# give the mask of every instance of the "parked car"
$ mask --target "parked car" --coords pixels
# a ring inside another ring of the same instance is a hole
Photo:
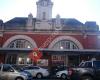
[[[39,78],[39,79],[43,77],[48,77],[49,76],[49,72],[48,69],[43,68],[38,66],[34,66],[30,65],[32,66],[27,66],[23,68],[25,72],[26,71],[27,71],[31,73],[33,77]]]
[[[30,74],[29,73],[16,68],[12,65],[8,64],[0,64],[0,80],[32,80],[32,78]]]
[[[59,71],[56,73],[56,77],[59,78],[66,79],[68,76],[68,71],[66,70],[61,70],[63,71]]]
[[[69,67],[61,65],[59,66],[52,67],[51,72],[51,76],[56,78],[69,79],[70,79],[70,77],[69,73],[71,73],[71,69],[70,71]]]
[[[73,79],[71,80],[95,80],[93,79],[98,80],[100,80],[100,61],[94,60],[96,61],[90,60],[92,61],[85,61],[79,64],[80,65],[74,68],[71,69],[73,69],[73,73],[71,78]]]
[[[67,67],[62,65],[58,65],[60,66],[55,66],[51,67],[50,72],[51,75],[55,75],[58,71],[66,70]]]

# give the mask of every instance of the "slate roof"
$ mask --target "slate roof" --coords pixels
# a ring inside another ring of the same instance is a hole
[[[22,17],[16,17],[4,23],[4,29],[17,29],[23,27],[25,27],[27,19],[28,18]]]
[[[21,30],[26,29],[26,25],[28,17],[16,17],[4,23],[4,29],[9,29],[11,30],[16,29],[14,30],[19,29],[23,29]],[[69,30],[67,29],[71,30],[69,29],[74,30],[78,30],[79,29],[80,31],[79,27],[80,29],[80,26],[86,25],[88,24],[83,24],[83,23],[74,18],[61,18],[61,23],[63,26],[63,28],[61,29],[65,30]],[[56,20],[56,18],[52,18],[51,22],[53,23],[51,24],[54,24]],[[36,21],[40,21],[35,18],[33,18],[33,22],[35,23]],[[95,22],[90,24],[94,26],[96,26],[93,24],[97,24]],[[89,23],[89,22],[88,21],[88,23]]]

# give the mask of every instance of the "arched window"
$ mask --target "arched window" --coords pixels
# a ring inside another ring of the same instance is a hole
[[[13,41],[6,47],[11,48],[32,48],[33,47],[31,43],[28,41],[24,39],[18,39]]]
[[[55,44],[54,45],[52,48],[55,49],[79,49],[77,45],[73,42],[69,40],[63,40],[59,41]]]

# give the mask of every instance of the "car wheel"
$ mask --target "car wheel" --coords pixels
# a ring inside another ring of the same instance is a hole
[[[92,80],[94,79],[90,76],[83,76],[82,75],[81,80]]]
[[[25,80],[23,78],[19,77],[18,77],[14,80]]]
[[[42,74],[40,73],[39,72],[36,76],[36,78],[41,79],[42,78]]]
[[[61,77],[62,79],[66,79],[67,77],[67,75],[66,74],[62,74]]]

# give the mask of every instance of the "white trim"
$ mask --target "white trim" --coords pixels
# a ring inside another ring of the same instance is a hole
[[[36,42],[31,38],[25,35],[16,35],[10,38],[4,43],[3,48],[7,47],[9,44],[10,43],[15,40],[18,39],[24,39],[28,41],[32,44],[32,46],[37,48]]]
[[[48,48],[50,48],[50,50],[53,46],[54,45],[59,41],[64,40],[69,40],[74,42],[79,48],[79,49],[83,49],[83,47],[81,43],[76,39],[70,36],[61,36],[59,37],[58,37],[52,41]]]

